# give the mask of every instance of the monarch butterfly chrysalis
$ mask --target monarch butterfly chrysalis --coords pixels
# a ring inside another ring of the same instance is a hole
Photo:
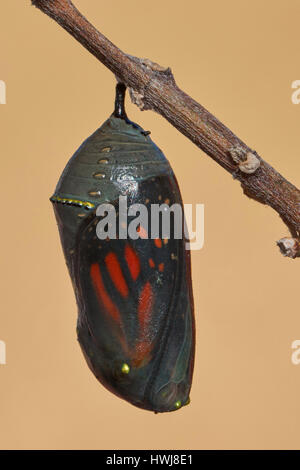
[[[119,196],[126,196],[129,204],[143,204],[149,208],[154,204],[166,203],[170,206],[175,203],[183,207],[180,192],[175,176],[167,159],[142,128],[128,119],[124,110],[125,85],[117,84],[115,110],[108,120],[85,141],[71,158],[61,176],[52,199],[65,257],[75,292],[78,308],[77,334],[80,345],[88,365],[98,380],[110,391],[138,407],[157,412],[173,411],[188,403],[193,371],[195,342],[194,329],[193,298],[191,280],[190,255],[186,250],[184,237],[178,239],[171,235],[167,239],[147,237],[140,226],[141,236],[136,239],[111,238],[99,239],[96,229],[99,218],[96,212],[99,204],[110,203],[115,207],[118,220]]]

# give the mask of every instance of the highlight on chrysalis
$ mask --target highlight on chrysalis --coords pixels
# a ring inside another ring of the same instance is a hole
[[[124,104],[126,87],[119,83],[116,88],[115,111],[92,135],[85,140],[66,165],[51,199],[56,217],[63,250],[74,289],[78,309],[77,332],[79,343],[89,368],[102,385],[119,397],[140,408],[158,413],[178,410],[189,403],[194,363],[195,339],[194,311],[191,277],[190,251],[186,250],[184,209],[177,181],[170,164],[162,152],[150,138],[150,133],[128,119]],[[152,219],[150,210],[143,218],[136,220],[136,214],[128,214],[127,220],[123,220],[120,202],[125,196],[128,206],[139,208],[165,203],[168,207],[179,207],[183,215],[179,223],[171,212],[167,237],[163,227]],[[114,236],[99,237],[99,223],[102,215],[96,209],[109,204],[115,211],[117,226],[122,229]],[[140,233],[139,237],[121,236],[130,230]],[[152,238],[148,236],[153,228],[156,235]],[[179,227],[182,235],[177,237]]]

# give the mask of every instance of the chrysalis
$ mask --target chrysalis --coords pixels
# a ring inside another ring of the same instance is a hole
[[[76,296],[78,311],[77,333],[79,342],[88,365],[98,380],[110,391],[138,407],[156,412],[175,411],[188,403],[193,371],[195,342],[194,333],[193,298],[191,282],[190,253],[185,248],[185,237],[175,238],[175,217],[170,217],[171,225],[170,238],[163,238],[161,234],[151,239],[153,220],[149,215],[148,228],[139,223],[136,231],[138,238],[124,237],[124,229],[129,229],[130,217],[126,223],[121,222],[120,196],[127,199],[127,207],[137,204],[143,205],[150,214],[153,205],[165,204],[164,209],[176,204],[183,210],[181,197],[177,182],[169,163],[161,151],[152,141],[147,132],[127,118],[124,107],[125,85],[117,84],[115,110],[108,120],[83,143],[68,163],[51,198],[57,221],[64,253]],[[101,220],[96,209],[110,203],[116,227],[109,227],[107,238],[100,237],[97,229]]]

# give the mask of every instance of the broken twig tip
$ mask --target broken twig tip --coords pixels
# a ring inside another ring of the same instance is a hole
[[[286,237],[277,241],[277,244],[283,256],[292,258],[293,259],[300,256],[300,240],[296,238],[292,238]]]

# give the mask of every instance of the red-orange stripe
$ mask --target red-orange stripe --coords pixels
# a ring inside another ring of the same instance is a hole
[[[127,297],[128,295],[128,287],[125,280],[121,269],[120,264],[115,253],[111,252],[110,251],[105,258],[105,263],[110,276],[115,286],[120,293],[123,297]]]
[[[149,354],[152,348],[151,338],[149,336],[149,322],[151,318],[152,309],[153,303],[153,293],[151,285],[148,281],[144,286],[142,290],[139,298],[138,313],[139,326],[140,330],[139,338],[136,344],[134,353],[132,361],[134,366],[139,367],[143,362],[144,364],[146,358]]]
[[[134,353],[132,357],[132,363],[134,367],[139,367],[146,364],[151,358],[149,355],[151,351],[153,346],[151,342],[150,342],[146,340],[144,341],[140,341],[136,344]]]
[[[153,302],[153,293],[151,285],[148,280],[144,286],[139,297],[138,314],[139,324],[140,328],[141,336],[145,336],[147,328],[151,315],[152,306]]]
[[[162,272],[164,271],[164,263],[160,263],[158,266],[159,271]]]
[[[162,247],[162,243],[161,239],[157,238],[155,239],[154,240],[155,245],[157,248],[161,248]]]
[[[125,259],[127,263],[130,273],[134,281],[136,280],[140,272],[140,262],[138,256],[131,246],[128,243],[125,247]]]
[[[98,263],[92,263],[90,270],[90,275],[99,300],[103,303],[103,305],[108,313],[119,326],[121,326],[121,317],[118,308],[114,304],[110,298],[105,288]]]

